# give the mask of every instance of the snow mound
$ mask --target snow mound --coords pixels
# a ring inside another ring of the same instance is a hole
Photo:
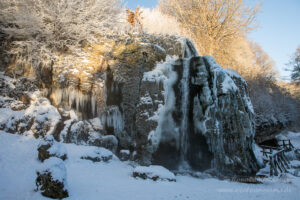
[[[175,175],[171,172],[165,168],[161,166],[153,165],[151,165],[147,167],[145,166],[138,166],[134,169],[133,173],[133,177],[139,177],[145,179],[151,179],[155,181],[157,180],[161,180],[176,181]]]

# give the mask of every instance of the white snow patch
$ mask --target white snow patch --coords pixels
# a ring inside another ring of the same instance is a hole
[[[129,155],[130,153],[130,151],[128,150],[122,149],[124,150],[120,150],[120,153]]]
[[[227,93],[229,91],[237,91],[238,89],[233,80],[226,74],[222,84],[222,89],[223,93]]]
[[[250,112],[254,113],[254,109],[252,103],[250,99],[250,97],[244,96],[244,98],[243,98],[246,104],[246,105],[250,111]]]

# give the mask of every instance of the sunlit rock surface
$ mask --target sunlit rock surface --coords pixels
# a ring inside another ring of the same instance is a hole
[[[30,86],[22,90],[20,84],[21,79],[17,80],[9,78],[1,73],[1,91],[0,110],[9,113],[9,118],[0,116],[0,129],[13,133],[26,134],[32,134],[36,137],[42,137],[49,134],[53,135],[55,139],[63,142],[99,146],[107,148],[117,154],[123,149],[129,149],[128,157],[144,165],[159,164],[173,170],[193,170],[202,171],[209,170],[219,173],[247,175],[254,173],[258,168],[256,160],[252,150],[254,133],[254,124],[253,109],[248,95],[247,86],[244,80],[235,73],[221,68],[211,57],[202,57],[198,55],[193,44],[188,39],[172,36],[121,36],[103,37],[102,43],[83,45],[82,50],[86,56],[79,61],[74,54],[74,64],[64,65],[64,58],[71,55],[60,55],[60,59],[49,66],[36,69],[29,69],[19,70],[18,77],[25,77]],[[6,69],[5,74],[13,77],[12,73],[17,65],[10,64]],[[27,72],[31,70],[30,77]]]

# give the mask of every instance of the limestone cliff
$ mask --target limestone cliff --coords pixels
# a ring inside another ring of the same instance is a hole
[[[121,151],[130,150],[130,159],[135,160],[144,165],[155,164],[160,164],[174,170],[179,169],[197,170],[201,171],[214,169],[221,173],[246,175],[256,172],[258,167],[253,151],[254,123],[253,111],[245,82],[238,74],[221,68],[211,57],[202,57],[198,55],[193,44],[188,39],[172,36],[158,36],[145,35],[141,36],[119,36],[103,37],[102,42],[95,44],[83,44],[82,49],[86,56],[79,59],[74,56],[74,64],[65,65],[66,56],[71,59],[73,55],[61,54],[58,59],[46,66],[35,68],[28,66],[21,67],[12,61],[5,68],[6,75],[23,78],[34,90],[18,89],[19,81],[13,81],[12,85],[1,86],[1,96],[10,97],[11,101],[6,98],[2,98],[1,109],[12,109],[12,102],[28,96],[30,102],[19,101],[20,109],[11,110],[12,113],[17,112],[18,118],[13,114],[7,119],[0,119],[0,129],[7,130],[13,133],[33,134],[37,137],[42,137],[46,134],[53,134],[56,139],[63,142],[101,146],[108,148],[118,155]],[[55,117],[55,120],[41,118],[47,113]],[[19,95],[14,95],[12,91],[19,91]],[[32,91],[40,90],[39,94]],[[31,111],[37,114],[31,116]],[[3,75],[1,80],[6,79]],[[44,112],[39,111],[44,108]]]

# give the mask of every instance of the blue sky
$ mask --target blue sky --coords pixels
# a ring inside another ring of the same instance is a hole
[[[258,23],[260,27],[256,30],[249,34],[248,38],[256,42],[262,46],[262,47],[270,56],[276,63],[276,66],[279,71],[282,78],[285,78],[289,76],[289,73],[284,71],[284,69],[289,60],[293,53],[300,44],[300,0],[263,0],[262,12],[258,16]],[[127,7],[134,8],[138,5],[143,7],[152,8],[156,6],[158,0],[127,0]],[[246,0],[247,4],[252,4],[256,2],[262,2],[259,0]]]

